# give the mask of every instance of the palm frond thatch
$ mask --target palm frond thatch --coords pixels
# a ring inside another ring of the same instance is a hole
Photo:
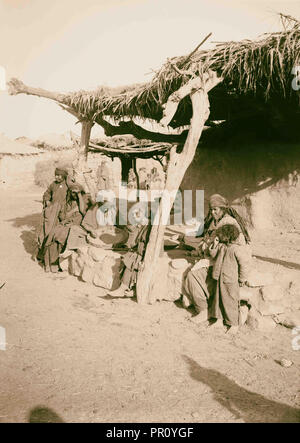
[[[113,116],[117,119],[139,117],[146,119],[151,118],[159,121],[162,115],[162,106],[167,100],[170,94],[179,88],[192,76],[201,75],[208,70],[215,70],[224,80],[221,88],[225,88],[227,94],[243,95],[250,94],[261,97],[266,101],[275,96],[288,101],[296,93],[292,88],[292,68],[300,64],[300,21],[281,14],[283,31],[265,34],[255,41],[245,40],[238,42],[227,42],[217,43],[212,50],[198,50],[187,60],[186,56],[174,57],[171,64],[169,59],[154,76],[151,82],[116,88],[101,87],[91,92],[81,91],[67,95],[67,105],[73,108],[84,118],[97,121],[97,116]],[[188,99],[184,99],[180,105],[179,113],[187,117],[173,123],[173,127],[188,123],[189,117],[188,109],[190,104]],[[182,74],[173,68],[172,63],[184,70]]]

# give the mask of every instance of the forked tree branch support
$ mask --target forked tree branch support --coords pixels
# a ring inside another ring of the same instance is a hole
[[[190,82],[192,107],[193,109],[193,114],[187,138],[181,153],[177,154],[174,149],[171,152],[170,160],[168,165],[165,189],[171,197],[170,209],[174,202],[176,193],[181,183],[186,171],[194,157],[199,140],[210,111],[209,106],[208,91],[222,81],[215,73],[211,72],[205,78],[201,79],[201,87],[193,92],[196,82]],[[152,227],[142,267],[138,275],[137,284],[137,298],[138,302],[143,304],[152,303],[156,300],[156,295],[153,291],[154,281],[157,277],[159,269],[159,256],[164,237],[165,227],[163,221],[164,207],[164,200],[161,199],[155,222]],[[173,102],[169,105],[170,113],[174,112]],[[169,108],[167,103],[166,109]],[[200,86],[199,80],[197,79]]]

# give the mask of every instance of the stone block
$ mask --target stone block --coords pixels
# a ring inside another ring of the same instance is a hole
[[[116,289],[120,284],[120,273],[119,273],[121,265],[121,258],[117,254],[114,256],[106,256],[102,262],[98,262],[94,268],[94,272],[93,281],[94,285],[101,287],[105,289],[112,290]]]
[[[167,283],[168,293],[167,300],[174,301],[180,298],[182,293],[183,284],[189,264],[186,259],[177,259],[172,261],[168,264],[167,271]]]
[[[72,257],[68,256],[67,258],[60,259],[60,268],[64,271],[69,271],[69,266],[70,258]]]
[[[258,330],[265,331],[273,330],[276,326],[276,324],[274,320],[269,316],[262,316],[256,309],[252,307],[249,311],[246,323],[249,328]]]
[[[249,312],[248,306],[244,305],[240,307],[240,324],[241,326],[245,324],[247,320]]]
[[[96,262],[100,262],[104,260],[107,254],[108,253],[104,250],[99,248],[97,248],[91,246],[88,251],[89,256]]]
[[[79,248],[78,247],[77,252],[79,256],[83,256],[87,255],[88,251],[88,246],[83,246]]]
[[[69,270],[70,274],[78,277],[81,276],[82,270],[83,272],[84,263],[82,259],[75,253],[74,254],[71,259],[71,262]]]
[[[82,280],[87,283],[92,283],[94,278],[95,270],[91,267],[85,264],[81,275]]]
[[[157,274],[153,286],[152,295],[153,293],[153,301],[151,298],[150,302],[152,303],[158,300],[174,301],[178,298],[177,293],[178,292],[174,293],[173,284],[169,281],[168,276],[169,264],[170,260],[169,257],[164,255],[163,257],[159,257],[159,261],[157,269]],[[173,270],[175,272],[179,272],[174,269]]]

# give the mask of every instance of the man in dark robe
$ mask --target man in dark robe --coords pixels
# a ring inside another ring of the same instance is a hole
[[[87,209],[88,201],[82,187],[70,180],[67,181],[67,175],[66,171],[59,169],[55,169],[56,179],[49,187],[45,193],[43,198],[44,204],[43,219],[43,223],[41,231],[39,235],[39,249],[37,258],[43,265],[46,272],[56,272],[60,271],[59,260],[60,254],[66,250],[76,249],[85,243],[86,232],[80,225]]]
[[[49,252],[49,247],[51,243],[51,236],[58,222],[58,215],[61,208],[65,206],[68,187],[66,182],[68,174],[66,170],[61,168],[55,168],[55,180],[50,185],[43,196],[43,210],[41,226],[38,236],[38,244],[39,248],[37,258],[44,266],[47,273],[52,270],[49,261]],[[56,264],[53,269],[55,273],[58,271],[58,267]]]

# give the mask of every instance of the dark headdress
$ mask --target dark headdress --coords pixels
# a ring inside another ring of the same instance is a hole
[[[211,211],[211,207],[219,207],[223,209],[225,214],[227,214],[236,219],[245,238],[246,243],[250,243],[251,239],[243,219],[237,212],[235,209],[230,206],[228,200],[219,194],[215,194],[210,197],[209,202],[209,212],[205,218],[204,225],[204,234],[205,234],[211,223],[213,219]]]
[[[68,176],[68,172],[65,169],[61,168],[56,168],[55,171],[55,175],[60,175],[65,178]]]

